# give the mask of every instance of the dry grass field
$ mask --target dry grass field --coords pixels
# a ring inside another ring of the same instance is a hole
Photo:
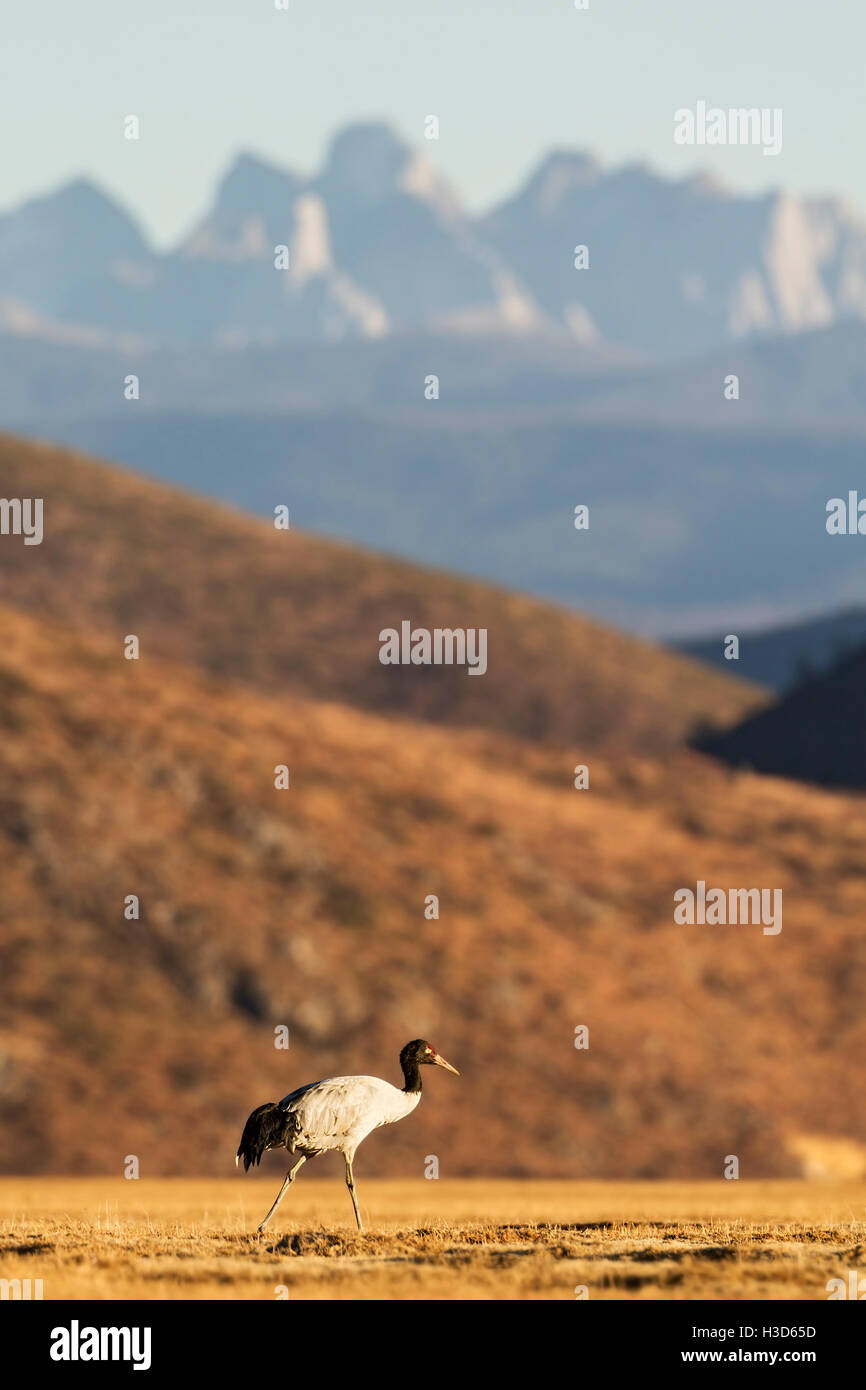
[[[294,1299],[574,1299],[577,1286],[585,1285],[590,1299],[734,1299],[826,1300],[828,1279],[866,1271],[866,1183],[718,1182],[393,1181],[358,1178],[367,1232],[355,1232],[348,1195],[339,1178],[299,1180],[264,1238],[253,1234],[276,1189],[272,1174],[263,1181],[161,1179],[137,1182],[96,1178],[0,1179],[0,1278],[42,1278],[44,1299],[271,1299],[288,1296]]]

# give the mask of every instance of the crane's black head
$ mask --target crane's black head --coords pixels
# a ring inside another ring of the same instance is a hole
[[[459,1076],[459,1072],[441,1056],[437,1052],[428,1042],[422,1039],[416,1039],[406,1044],[400,1054],[400,1062],[406,1083],[405,1090],[411,1092],[420,1091],[421,1087],[420,1075],[418,1069],[420,1065],[429,1064],[439,1066]]]

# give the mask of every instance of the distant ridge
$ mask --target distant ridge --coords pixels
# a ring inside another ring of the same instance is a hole
[[[742,634],[737,663],[732,663],[724,658],[725,637],[721,632],[713,637],[671,642],[674,648],[721,670],[730,670],[733,665],[740,677],[783,693],[809,677],[823,673],[856,648],[866,643],[866,608],[852,606],[842,610],[795,623],[782,624]]]

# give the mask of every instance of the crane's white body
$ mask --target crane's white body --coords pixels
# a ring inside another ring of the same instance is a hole
[[[287,1145],[290,1151],[309,1158],[327,1151],[339,1151],[351,1161],[358,1146],[374,1129],[398,1121],[413,1112],[420,1100],[422,1091],[408,1093],[379,1078],[368,1075],[332,1077],[306,1085],[284,1097],[278,1104],[293,1120],[294,1136]]]

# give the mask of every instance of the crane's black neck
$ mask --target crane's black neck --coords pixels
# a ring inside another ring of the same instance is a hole
[[[403,1072],[405,1084],[403,1089],[406,1094],[420,1094],[422,1087],[419,1063],[413,1058],[401,1059],[401,1067]]]

